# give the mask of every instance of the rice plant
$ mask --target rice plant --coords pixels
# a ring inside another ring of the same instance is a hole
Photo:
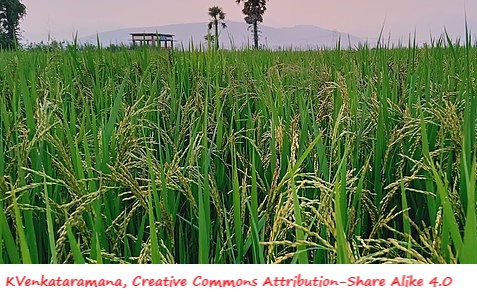
[[[0,263],[235,263],[477,263],[476,174],[477,52],[469,38],[463,45],[445,37],[428,46],[397,48],[363,46],[353,50],[280,51],[264,50],[207,51],[163,50],[150,48],[120,49],[82,48],[72,44],[65,49],[0,51]]]

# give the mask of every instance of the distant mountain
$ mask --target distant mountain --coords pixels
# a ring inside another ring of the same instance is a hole
[[[260,28],[260,43],[265,46],[272,49],[286,48],[301,49],[332,48],[336,46],[339,39],[343,48],[353,47],[364,41],[355,36],[310,25],[301,25],[283,28],[277,28],[261,25]],[[105,32],[79,38],[79,43],[92,44],[97,44],[97,35],[103,47],[113,44],[123,44],[127,45],[131,43],[130,33],[135,32],[154,32],[175,35],[176,45],[182,46],[188,48],[191,41],[196,45],[201,44],[206,45],[204,38],[207,32],[207,23],[190,23],[186,24],[177,24],[153,27],[135,28],[128,28]],[[223,48],[230,49],[234,47],[239,48],[253,44],[252,35],[248,25],[244,22],[227,22],[227,28],[221,30],[220,39],[220,43]]]

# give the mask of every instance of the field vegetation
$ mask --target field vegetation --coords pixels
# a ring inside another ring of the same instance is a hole
[[[185,50],[80,48],[1,51],[0,61],[0,263],[330,263],[477,263],[476,177],[477,53],[470,40],[457,43],[445,38],[422,48],[411,44],[400,48],[362,46],[353,50],[293,51],[249,50],[189,51]]]

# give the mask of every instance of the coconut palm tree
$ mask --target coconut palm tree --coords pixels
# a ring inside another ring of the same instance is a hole
[[[236,0],[236,3],[239,4],[242,2],[244,3],[244,8],[243,6],[242,12],[245,16],[244,20],[253,28],[254,46],[257,50],[259,46],[259,35],[258,24],[263,22],[263,15],[266,10],[266,4],[267,0]]]
[[[223,27],[221,28],[226,28],[225,18],[225,14],[221,7],[215,6],[209,8],[209,10],[208,14],[211,18],[211,20],[208,24],[209,35],[208,33],[207,37],[209,37],[209,39],[213,38],[213,39],[215,43],[215,49],[218,50],[219,48],[219,28],[218,30],[219,25]],[[211,38],[210,32],[214,27],[214,34]]]

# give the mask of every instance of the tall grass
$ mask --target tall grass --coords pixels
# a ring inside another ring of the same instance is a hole
[[[363,46],[356,50],[290,51],[167,51],[148,48],[112,50],[72,47],[61,49],[0,52],[0,245],[0,263],[10,263],[432,263],[477,263],[476,177],[476,51],[469,39],[465,45],[446,39],[425,47],[392,48]]]

